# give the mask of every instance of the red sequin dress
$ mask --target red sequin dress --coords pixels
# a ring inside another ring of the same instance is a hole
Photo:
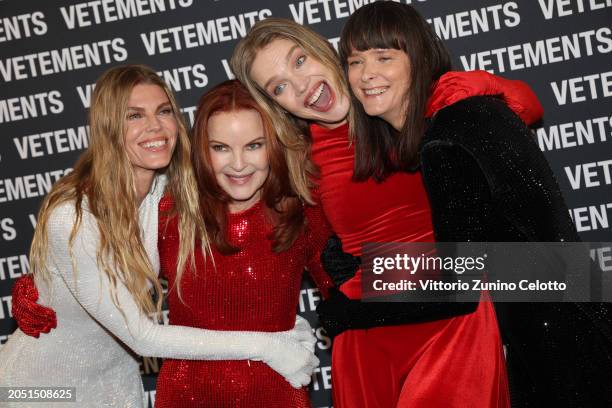
[[[168,291],[168,300],[170,324],[218,330],[280,331],[291,329],[294,325],[303,271],[305,266],[324,296],[333,284],[319,263],[320,253],[331,233],[319,206],[305,208],[307,226],[288,251],[273,254],[268,236],[272,227],[267,219],[263,203],[259,202],[244,212],[228,215],[227,235],[230,242],[242,249],[236,255],[224,256],[213,249],[216,271],[209,256],[205,262],[200,252],[196,257],[196,275],[188,269],[183,275],[181,288],[184,304],[179,298],[176,289]],[[296,408],[311,407],[306,389],[295,389],[278,374],[263,362],[242,360],[222,361],[199,361],[166,359],[157,378],[156,407],[215,407],[250,408],[263,407]],[[172,206],[172,201],[165,196],[160,203],[159,246],[161,272],[168,280],[169,288],[174,288],[179,241],[176,218],[170,220],[166,229],[161,214]]]
[[[507,381],[502,346],[494,310],[491,302],[481,302],[476,311],[468,315],[426,323],[372,328],[367,330],[349,330],[335,338],[332,350],[332,375],[334,404],[335,408],[448,407],[508,407]],[[434,242],[429,202],[419,173],[396,173],[381,183],[352,181],[354,158],[354,148],[348,144],[348,125],[331,130],[312,125],[311,131],[313,139],[312,154],[313,160],[320,168],[319,192],[324,211],[333,229],[342,240],[344,251],[361,256],[361,244],[368,242]],[[346,295],[355,299],[361,296],[360,273],[340,287]]]

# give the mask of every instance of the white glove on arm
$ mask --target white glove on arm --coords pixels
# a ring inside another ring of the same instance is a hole
[[[319,363],[313,352],[315,340],[310,325],[302,318],[298,318],[292,330],[281,332],[221,331],[173,325],[167,326],[158,324],[140,311],[130,293],[120,280],[116,285],[116,294],[121,310],[117,308],[110,295],[110,284],[107,276],[98,270],[96,255],[99,239],[96,221],[89,213],[84,212],[81,226],[75,238],[73,248],[74,264],[70,255],[68,242],[74,218],[74,206],[68,203],[55,209],[48,223],[50,254],[48,262],[57,278],[62,279],[76,300],[88,313],[90,317],[139,355],[166,358],[194,360],[240,360],[247,359],[263,361],[287,380],[293,387],[298,388],[308,384],[313,370]]]
[[[282,332],[266,333],[252,333],[255,334],[262,334],[270,337],[261,339],[261,343],[256,346],[261,353],[261,358],[257,359],[266,363],[274,370],[284,377],[294,388],[300,388],[310,383],[313,370],[319,365],[319,360],[314,354],[314,347],[316,340],[308,321],[300,316],[296,316],[296,322],[295,327],[291,330]]]

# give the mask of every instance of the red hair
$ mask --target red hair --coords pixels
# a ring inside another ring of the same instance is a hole
[[[261,199],[265,204],[270,219],[274,226],[270,238],[273,242],[273,252],[279,252],[287,249],[292,245],[304,226],[304,218],[302,204],[292,188],[284,148],[276,136],[271,120],[254,100],[246,88],[238,80],[229,80],[218,85],[203,95],[199,102],[195,117],[192,135],[192,160],[198,182],[200,206],[210,240],[222,254],[231,254],[240,251],[227,241],[226,232],[227,210],[232,198],[218,185],[210,159],[209,136],[207,125],[209,118],[216,113],[246,110],[255,110],[260,116],[263,124],[265,143],[270,169],[269,175],[263,186]]]

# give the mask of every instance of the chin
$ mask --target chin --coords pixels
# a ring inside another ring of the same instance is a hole
[[[161,170],[166,168],[170,164],[170,160],[161,160],[163,161],[158,161],[151,163],[148,164],[147,168],[151,170]]]
[[[230,195],[232,202],[233,202],[237,204],[243,204],[249,201],[253,196],[254,195]]]
[[[384,113],[380,111],[382,110],[377,109],[365,108],[364,106],[364,110],[367,115],[379,117]]]
[[[330,124],[333,124],[341,122],[346,119],[347,115],[348,114],[338,114],[334,112],[329,112],[325,114],[323,114],[315,115],[312,120]]]
[[[380,117],[386,113],[388,109],[385,109],[379,105],[369,105],[363,104],[364,110],[369,116],[375,116]]]
[[[251,200],[255,195],[258,191],[247,191],[235,189],[236,190],[229,188],[231,189],[224,189],[229,196],[230,196],[231,200],[237,203],[244,202]]]

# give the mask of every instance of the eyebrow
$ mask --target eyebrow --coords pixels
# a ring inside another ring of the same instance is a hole
[[[141,111],[145,111],[145,109],[141,107],[137,107],[129,106],[126,108],[129,110]],[[170,102],[169,101],[167,102],[162,103],[155,109],[158,110],[163,107],[168,106],[172,106]]]
[[[260,136],[258,137],[253,139],[245,143],[245,145],[247,145],[259,142],[265,142],[265,138],[264,136]]]
[[[260,141],[261,140],[265,141],[265,136],[260,136],[247,142],[244,144],[247,145],[256,142]],[[213,138],[214,139],[209,139],[209,144],[214,143],[215,143],[223,145],[227,145],[227,143],[221,142]]]
[[[286,56],[285,57],[285,66],[288,63],[295,50],[295,49],[301,47],[297,44],[294,44],[289,50]],[[267,90],[269,85],[276,79],[276,75],[275,75],[268,79],[264,86],[264,90]]]
[[[363,50],[358,50],[354,49],[352,50],[350,55],[348,56],[351,57],[355,56],[359,53],[362,53],[368,51],[372,50],[371,51],[377,54],[381,54],[389,51],[391,49],[389,48],[379,48],[373,49],[375,48],[369,48],[371,49]]]

